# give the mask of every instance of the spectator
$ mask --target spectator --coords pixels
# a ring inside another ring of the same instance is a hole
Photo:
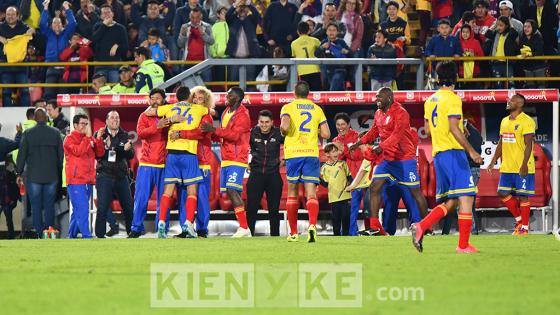
[[[463,13],[461,20],[455,25],[452,32],[453,36],[460,37],[461,33],[461,27],[464,25],[468,25],[472,28],[470,29],[473,30],[477,27],[476,24],[476,17],[474,13],[470,11],[468,11]],[[473,35],[474,37],[474,32]]]
[[[199,0],[187,0],[184,6],[178,8],[175,14],[173,25],[173,39],[177,42],[182,25],[188,23],[190,20],[190,11],[195,8],[199,8],[202,13],[202,20],[206,22],[208,21],[208,14],[206,10],[199,4]]]
[[[357,176],[364,157],[361,150],[350,150],[350,146],[358,141],[360,137],[357,131],[350,127],[350,118],[347,113],[342,112],[336,114],[334,118],[338,136],[333,139],[333,143],[337,146],[340,154],[338,159],[346,161],[351,175],[354,179]],[[364,196],[365,190],[363,189],[353,190],[351,194],[351,201],[349,231],[348,235],[355,236],[358,232],[358,227],[357,223],[360,207],[365,195]]]
[[[544,55],[554,55],[557,53],[555,49],[557,46],[557,41],[556,32],[558,28],[559,21],[558,12],[555,8],[552,0],[535,0],[534,4],[527,1],[524,2],[522,12],[526,12],[526,18],[531,19],[537,22],[538,29],[543,38],[544,46]]]
[[[261,22],[261,17],[257,10],[252,4],[248,5],[234,3],[227,12],[226,17],[230,32],[228,44],[226,49],[226,53],[229,57],[236,58],[259,58],[261,55],[261,49],[258,42],[256,34],[256,26]],[[239,70],[236,66],[228,68],[228,72],[233,76],[226,78],[230,80],[237,80]],[[248,80],[254,79],[256,75],[255,66],[246,67]]]
[[[388,4],[392,1],[390,0],[376,0],[377,6],[378,6],[377,11],[377,17],[376,22],[380,23],[386,20],[388,16],[387,13]],[[409,0],[394,0],[394,1],[399,9],[397,15],[403,19],[403,20],[408,21],[407,12],[409,8],[408,1]]]
[[[369,77],[371,84],[371,90],[376,91],[382,87],[392,87],[392,81],[396,79],[397,73],[397,65],[369,65]],[[366,57],[374,59],[378,58],[393,59],[397,58],[396,48],[392,44],[388,43],[388,35],[386,31],[382,30],[378,30],[375,35],[375,43],[369,47]]]
[[[524,24],[523,32],[519,40],[519,45],[521,48],[521,53],[523,57],[540,56],[544,55],[544,42],[542,36],[538,30],[536,21],[529,19]],[[546,61],[541,60],[522,61],[522,66],[526,77],[542,77],[546,76]],[[544,88],[545,86],[544,81],[526,81],[525,86],[527,88]]]
[[[20,35],[32,35],[36,32],[26,24],[21,21],[17,8],[12,6],[7,8],[6,11],[5,22],[0,24],[0,52],[0,62],[7,62],[7,51],[6,47],[8,40]],[[0,70],[0,79],[2,83],[7,84],[17,83],[22,84],[28,82],[28,71],[27,67],[2,67]],[[16,105],[12,103],[12,88],[2,88],[2,98],[4,107]],[[20,88],[20,100],[19,105],[24,106],[30,106],[29,92],[29,88]]]
[[[309,24],[305,22],[300,22],[297,30],[299,37],[291,43],[292,57],[299,58],[315,58],[314,53],[321,44],[317,38],[309,36],[310,28]],[[320,65],[298,65],[297,69],[300,80],[308,83],[311,91],[321,91],[322,89]]]
[[[184,50],[183,60],[192,61],[202,61],[210,57],[209,49],[212,44],[214,44],[214,39],[212,33],[212,26],[202,20],[202,13],[200,8],[195,8],[190,11],[190,21],[187,23],[182,25],[177,41],[178,47]]]
[[[141,46],[151,49],[150,50],[152,58],[155,62],[161,62],[169,60],[169,54],[167,49],[162,40],[158,29],[153,28],[148,31],[148,38],[146,41],[142,42]]]
[[[337,24],[328,24],[327,31],[327,39],[321,42],[321,46],[315,51],[315,55],[320,58],[347,58],[352,57],[352,51],[345,42],[345,41],[337,37],[339,30]],[[330,91],[340,91],[344,90],[344,86],[346,75],[346,67],[338,65],[327,65],[327,76]]]
[[[476,25],[473,30],[476,38],[480,41],[484,48],[485,44],[487,40],[487,33],[496,20],[493,16],[488,13],[489,4],[488,0],[475,0],[473,4],[474,9],[474,13],[476,17]]]
[[[21,124],[16,124],[16,130],[17,132],[14,140],[8,139],[4,137],[0,137],[0,213],[4,212],[8,230],[8,239],[14,239],[14,227],[12,217],[12,211],[15,207],[19,198],[19,191],[16,184],[16,192],[13,194],[11,188],[15,182],[12,178],[13,176],[7,167],[9,167],[8,162],[11,158],[8,154],[18,148],[21,140],[23,128]],[[0,131],[2,127],[0,123]]]
[[[97,23],[94,27],[93,33],[95,57],[95,61],[125,61],[128,49],[128,38],[126,29],[122,24],[118,23],[113,20],[113,12],[111,6],[107,5],[103,5],[101,8],[101,16],[102,22]],[[98,73],[105,73],[108,82],[115,83],[119,81],[118,70],[115,66],[98,66],[95,71]]]
[[[128,38],[128,47],[137,47],[138,45],[138,27],[134,24],[133,23],[129,23],[127,32]],[[133,51],[129,50],[127,50],[127,60],[132,59],[133,59]]]
[[[514,9],[512,2],[508,0],[504,0],[499,3],[499,9],[501,16],[505,16],[509,18],[510,20],[510,25],[515,29],[518,34],[523,34],[523,23],[517,19],[513,18]],[[497,22],[497,21],[491,26],[491,30],[495,30]]]
[[[361,56],[361,47],[362,39],[364,31],[364,25],[361,15],[360,17],[361,7],[361,0],[342,0],[337,15],[337,20],[339,20],[344,24],[347,31],[343,38],[348,46],[349,46],[354,53],[354,56],[359,57]]]
[[[98,238],[104,238],[106,235],[106,220],[108,213],[111,209],[110,204],[113,199],[113,195],[116,194],[122,208],[125,219],[125,223],[127,235],[130,233],[131,227],[133,204],[128,176],[129,170],[128,161],[134,157],[134,152],[131,141],[127,132],[120,127],[120,119],[119,114],[115,111],[110,111],[107,115],[106,126],[94,135],[97,138],[100,132],[105,145],[105,152],[101,157],[97,157],[96,178],[96,187],[98,200],[95,233]],[[118,226],[111,226],[111,230],[107,234],[107,236],[118,234]]]
[[[214,43],[210,47],[210,56],[213,58],[226,58],[226,50],[229,38],[230,31],[228,25],[226,21],[226,15],[229,10],[225,7],[220,7],[216,14],[216,22],[212,26],[212,32],[214,39]]]
[[[465,24],[461,27],[460,42],[464,57],[480,57],[485,56],[481,46],[479,41],[474,38],[474,34],[470,25],[469,24]],[[479,76],[480,70],[479,62],[473,61],[464,61],[460,63],[459,72],[459,77],[464,78],[475,78]],[[466,84],[463,86],[474,86],[478,86],[475,84]]]
[[[107,80],[105,74],[101,73],[97,73],[93,75],[92,80],[92,87],[95,93],[98,94],[112,94],[112,92],[111,87],[107,85]]]
[[[47,125],[47,114],[44,109],[40,108],[35,110],[34,118],[37,122],[37,125],[25,131],[22,138],[17,160],[18,185],[23,183],[22,175],[25,169],[26,175],[26,186],[28,197],[30,198],[33,218],[33,226],[38,237],[46,228],[54,226],[54,204],[57,193],[57,188],[61,179],[64,153],[63,152],[62,138],[58,130]]]
[[[88,60],[93,57],[93,51],[91,47],[92,42],[86,38],[82,38],[79,34],[76,33],[71,36],[70,45],[61,52],[59,56],[61,61],[70,62],[83,62]],[[88,66],[65,66],[62,78],[65,83],[84,83],[88,81]],[[68,93],[78,93],[80,88],[69,88],[65,90]]]
[[[267,44],[271,52],[275,46],[281,46],[286,52],[290,51],[290,42],[296,37],[296,30],[293,23],[298,8],[293,3],[289,3],[288,0],[280,0],[271,3],[267,8],[263,18],[263,33]],[[238,0],[239,3],[244,0]]]
[[[46,67],[37,66],[29,67],[29,83],[44,83],[46,79]],[[45,60],[44,56],[41,53],[32,43],[28,43],[27,48],[27,54],[25,58],[24,62],[44,62]],[[1,69],[0,72],[1,74]]]
[[[324,7],[323,14],[321,18],[321,22],[317,23],[317,24],[313,32],[312,30],[311,36],[318,38],[321,42],[327,38],[326,31],[329,24],[336,24],[339,30],[337,37],[344,38],[346,31],[345,25],[340,21],[336,19],[337,10],[335,4],[332,2],[327,2]]]
[[[267,9],[271,2],[270,0],[247,0],[246,3],[247,5],[251,3],[253,4],[259,13],[261,17],[264,17],[264,13],[265,14]],[[265,36],[263,30],[263,25],[259,24],[256,29],[256,33],[258,42],[261,47],[267,47],[268,45],[266,42]],[[295,2],[296,6],[297,8],[297,5]]]
[[[287,65],[272,65],[272,80],[284,81],[288,81],[289,75],[290,70]],[[287,58],[286,52],[284,50],[281,46],[275,46],[273,52],[273,59],[280,59]],[[276,84],[271,86],[271,91],[275,92],[279,92],[286,91],[287,84],[284,83],[280,84]]]
[[[509,18],[504,16],[500,16],[497,22],[496,33],[492,48],[492,56],[500,57],[509,56],[515,56],[519,54],[519,48],[517,43],[518,35],[516,31],[511,27]],[[513,77],[513,61],[500,60],[492,61],[492,69],[494,77]],[[496,85],[499,89],[504,85],[500,81]]]
[[[50,0],[46,0],[43,4],[44,7],[41,16],[40,24],[41,34],[45,37],[47,42],[46,44],[45,61],[48,62],[60,62],[59,54],[61,54],[65,48],[69,46],[69,41],[76,27],[76,21],[70,8],[70,4],[67,0],[63,3],[63,7],[66,13],[67,24],[64,28],[60,17],[55,17],[52,19],[51,28],[48,27],[48,23],[50,19],[48,8]],[[45,84],[46,83],[56,84],[64,82],[63,75],[64,67],[57,66],[47,68]],[[46,99],[51,99],[55,98],[57,94],[61,94],[64,92],[64,88],[45,88],[45,92],[44,95]]]
[[[134,75],[133,71],[131,67],[127,65],[122,65],[119,69],[120,82],[112,87],[112,93],[117,94],[132,94],[136,93],[136,89],[135,82],[133,77]]]
[[[388,36],[388,41],[396,45],[404,50],[404,46],[410,44],[410,27],[408,26],[408,22],[403,19],[397,15],[399,9],[399,5],[394,1],[390,1],[387,5],[387,11],[388,17],[385,21],[381,22],[379,28],[387,32]]]
[[[64,142],[64,153],[66,160],[65,171],[69,197],[73,211],[70,219],[69,234],[69,238],[76,238],[79,232],[83,238],[92,238],[89,228],[89,217],[90,201],[93,195],[93,186],[95,183],[95,165],[96,157],[102,156],[105,150],[102,138],[103,134],[101,128],[96,137],[92,137],[92,133],[88,117],[84,114],[78,114],[73,117],[73,124],[74,130],[66,138]]]
[[[99,16],[98,11],[95,5],[91,3],[91,0],[80,0],[80,11],[79,9],[76,15],[77,31],[85,38],[92,40],[93,38],[93,30],[94,26],[99,22]]]
[[[324,151],[328,160],[321,166],[321,185],[328,187],[328,201],[330,205],[332,213],[331,215],[333,228],[333,234],[336,236],[349,236],[350,214],[350,204],[351,194],[344,189],[353,181],[348,166],[345,161],[339,159],[340,152],[334,143],[330,143],[325,146]]]
[[[118,0],[95,0],[95,4],[96,4],[98,8],[99,6],[103,12],[103,8],[103,7],[108,6],[114,14],[114,20],[118,23],[122,25],[127,25],[126,19],[122,2]],[[103,13],[102,11],[102,19],[103,21]],[[94,32],[95,34],[95,29]]]
[[[416,9],[420,23],[419,45],[421,48],[423,55],[423,48],[426,44],[428,36],[430,32],[432,24],[431,19],[431,15],[432,7],[431,0],[416,0]]]
[[[218,22],[221,21],[220,16],[220,12],[223,8],[225,10],[224,15],[224,20],[225,18],[225,14],[231,5],[231,2],[228,0],[204,0],[204,6],[203,4],[204,9],[208,12],[209,18],[209,22],[214,25]]]
[[[136,47],[134,53],[135,61],[139,67],[135,75],[135,85],[136,93],[146,93],[160,84],[164,82],[164,70],[151,59],[151,53],[147,48],[143,47]]]
[[[444,19],[450,20],[453,14],[453,0],[440,0],[436,1],[432,1],[432,25],[434,26],[438,26],[440,21]]]
[[[283,181],[280,175],[279,170],[281,162],[280,151],[280,146],[284,143],[284,138],[281,134],[279,128],[274,126],[272,114],[269,110],[262,110],[259,113],[257,126],[253,127],[250,133],[250,149],[252,158],[249,167],[249,178],[246,185],[247,193],[247,210],[248,224],[252,235],[255,235],[255,227],[257,212],[260,208],[263,195],[266,192],[271,236],[279,236],[279,207],[283,186]]]
[[[139,27],[138,42],[141,43],[148,39],[149,32],[152,28],[157,30],[162,39],[166,33],[167,29],[173,25],[176,8],[174,1],[166,1],[163,7],[163,15],[161,14],[159,2],[155,0],[149,0],[147,3],[147,14],[142,16],[140,12],[141,9],[139,4],[141,0],[132,0],[133,3],[131,7],[131,21]],[[169,45],[169,44],[166,40],[166,44]]]
[[[433,57],[458,57],[462,55],[461,46],[457,37],[450,35],[451,29],[450,21],[447,19],[440,19],[438,23],[438,27],[437,29],[439,34],[432,37],[429,42],[426,48],[425,52],[426,56]],[[435,69],[437,65],[437,62],[433,62],[433,70],[434,68],[433,77],[436,77]]]
[[[57,106],[56,99],[50,99],[46,106],[46,110],[48,115],[52,122],[52,126],[59,130],[62,135],[65,136],[70,132],[70,124],[68,120],[61,111],[61,108]]]

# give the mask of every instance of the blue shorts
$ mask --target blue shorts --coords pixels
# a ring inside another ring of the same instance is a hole
[[[320,184],[320,171],[321,165],[318,157],[299,157],[297,158],[290,158],[285,160],[286,166],[286,173],[287,179],[289,183],[311,183]]]
[[[447,150],[449,151],[439,152],[434,158],[434,164],[436,176],[436,202],[442,202],[447,199],[456,198],[462,196],[475,196],[477,191],[476,185],[474,183],[465,151],[461,150]]]
[[[164,173],[164,184],[174,184],[186,186],[201,182],[203,178],[201,170],[199,168],[197,155],[189,154],[175,154],[171,153],[167,155]]]
[[[220,179],[220,191],[224,192],[228,189],[232,189],[241,192],[243,191],[243,180],[246,167],[233,165],[231,166],[225,166],[221,168]]]
[[[506,193],[519,196],[535,196],[535,174],[529,174],[523,178],[517,173],[501,173],[498,188],[498,192],[502,193]]]
[[[391,161],[383,160],[379,165],[375,167],[373,178],[375,180],[381,180],[383,179],[393,183],[397,183],[405,186],[411,188],[416,188],[420,186],[419,176],[417,169],[417,161],[413,159],[412,160],[396,161]]]

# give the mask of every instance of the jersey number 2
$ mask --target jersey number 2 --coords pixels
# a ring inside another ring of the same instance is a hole
[[[190,107],[185,109],[184,113],[183,111],[182,113],[181,108],[177,107],[172,108],[172,111],[176,111],[178,115],[182,115],[182,116],[186,117],[186,122],[189,126],[193,120],[193,118],[191,114],[189,114],[189,112],[191,109]]]
[[[310,129],[305,127],[311,120],[312,118],[312,114],[309,112],[308,112],[305,111],[300,113],[301,116],[307,116],[307,117],[301,124],[299,128],[299,131],[304,132],[308,132],[312,131]]]

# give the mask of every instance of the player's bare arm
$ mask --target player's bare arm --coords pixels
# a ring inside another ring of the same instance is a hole
[[[282,135],[285,136],[288,134],[290,128],[291,122],[291,120],[289,116],[288,115],[284,115],[281,119],[280,130]],[[330,130],[329,132],[329,137],[330,135]]]
[[[528,174],[528,162],[531,155],[533,149],[534,135],[532,134],[526,134],[528,135],[524,135],[525,148],[524,153],[524,158],[522,163],[520,169],[519,173],[522,178],[527,176]]]

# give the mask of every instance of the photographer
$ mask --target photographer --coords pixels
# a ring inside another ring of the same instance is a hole
[[[114,111],[110,111],[107,115],[106,120],[106,127],[96,133],[95,138],[100,132],[105,146],[105,152],[102,156],[97,158],[96,177],[96,185],[98,201],[95,233],[98,238],[104,238],[106,231],[106,221],[108,214],[111,209],[110,205],[115,193],[120,203],[124,215],[127,234],[130,233],[132,216],[133,203],[130,188],[130,184],[128,176],[129,170],[128,161],[134,157],[134,151],[127,132],[120,127],[120,118],[118,112]],[[107,234],[107,236],[118,234],[118,226],[111,226],[111,230]]]
[[[328,25],[326,30],[327,38],[321,42],[321,46],[315,51],[315,56],[319,58],[352,58],[352,51],[343,39],[339,38],[337,35],[339,31],[339,25],[332,23]],[[344,90],[344,84],[346,76],[346,66],[342,65],[327,65],[327,72],[329,91],[340,91]]]

